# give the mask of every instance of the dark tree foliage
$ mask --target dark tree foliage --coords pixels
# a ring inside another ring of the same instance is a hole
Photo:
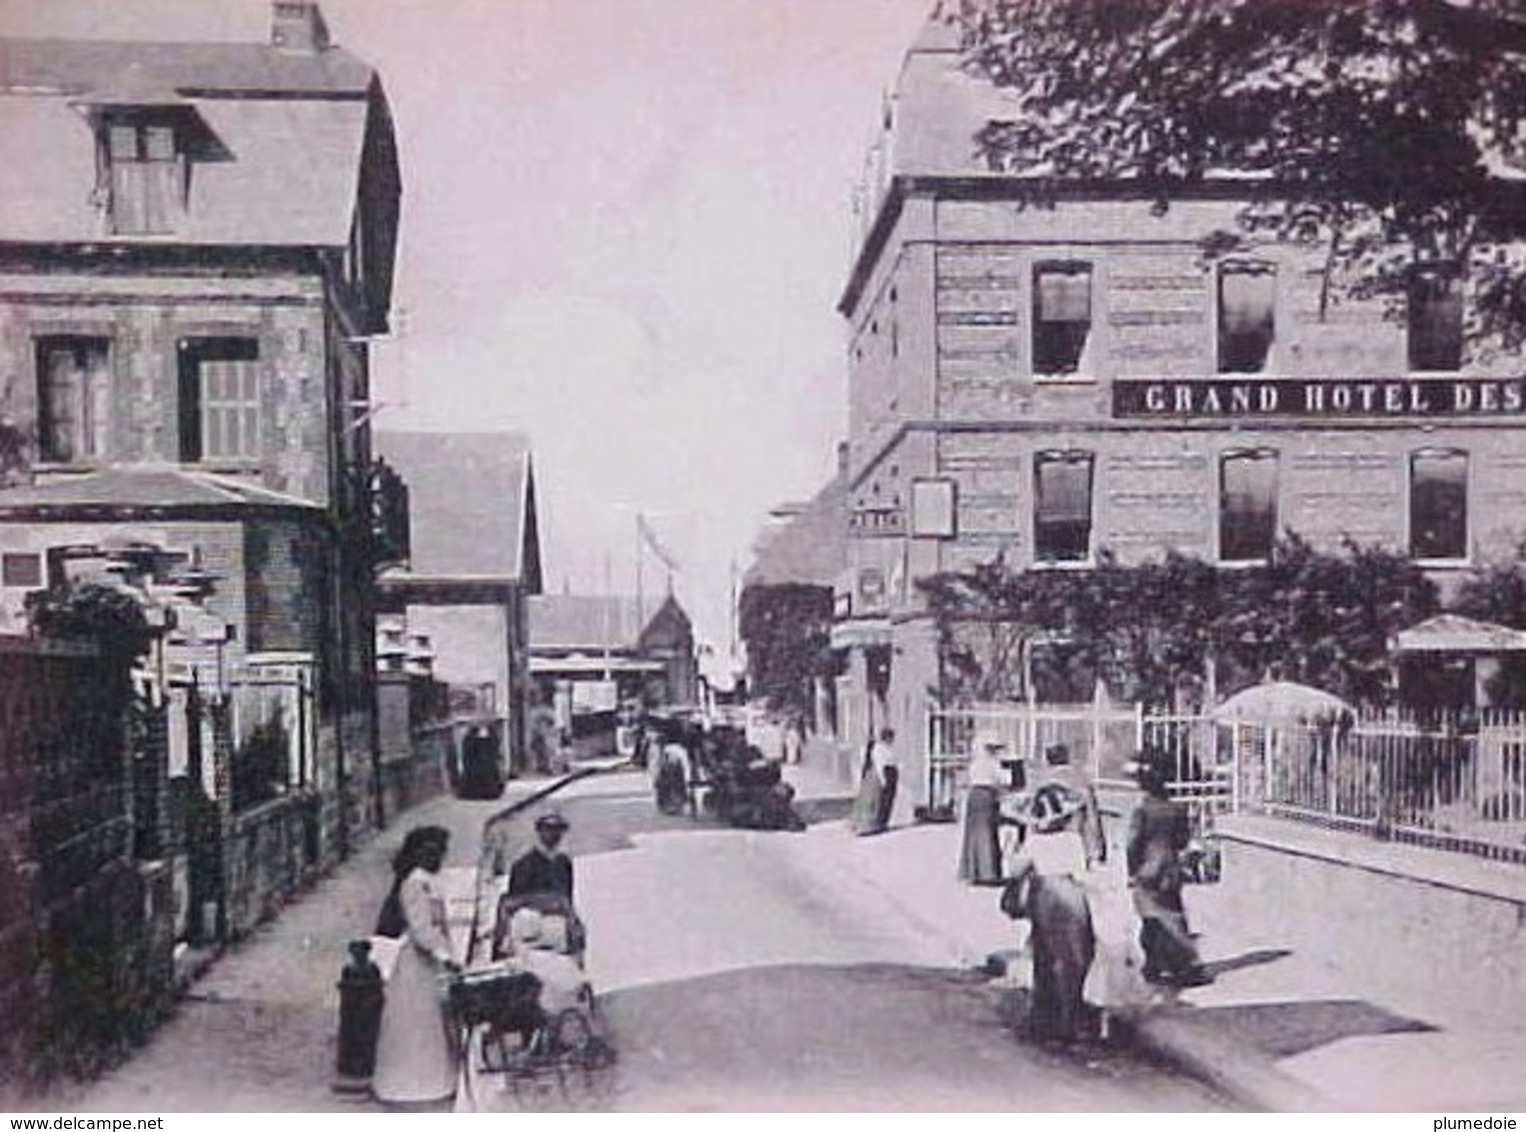
[[[154,635],[137,600],[130,594],[98,583],[35,592],[27,597],[27,607],[33,630],[44,637],[93,644],[108,658],[120,661],[124,678],[132,662],[148,652]]]
[[[1126,567],[1107,555],[1090,571],[1015,571],[999,559],[966,572],[937,575],[920,582],[942,637],[946,699],[990,700],[1026,695],[1020,674],[1026,658],[1036,686],[1085,685],[1078,673],[1101,679],[1115,698],[1167,707],[1182,693],[1201,692],[1212,661],[1220,694],[1253,684],[1269,675],[1321,687],[1355,704],[1383,704],[1391,697],[1387,650],[1388,637],[1437,610],[1437,589],[1408,559],[1381,549],[1348,543],[1339,554],[1321,553],[1291,533],[1279,541],[1267,565],[1225,570],[1179,554]]]
[[[942,0],[940,12],[960,33],[969,66],[1011,93],[1012,113],[980,130],[976,142],[994,168],[1053,182],[1125,182],[1148,194],[1160,210],[1209,182],[1233,178],[1247,198],[1237,231],[1212,239],[1210,251],[1224,252],[1247,238],[1273,237],[1316,246],[1324,256],[1327,302],[1332,288],[1362,295],[1403,296],[1416,261],[1457,265],[1472,285],[1467,334],[1476,355],[1526,341],[1526,252],[1514,244],[1523,224],[1521,187],[1526,96],[1526,5],[1519,0],[1126,0]]]
[[[830,628],[833,616],[833,593],[829,587],[792,583],[747,586],[740,596],[738,633],[746,645],[748,661],[748,688],[752,697],[762,699],[771,709],[807,720],[812,717],[814,683],[817,678],[835,675],[837,662],[830,645]]]

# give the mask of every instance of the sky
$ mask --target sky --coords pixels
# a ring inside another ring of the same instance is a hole
[[[673,585],[705,638],[725,652],[733,562],[740,571],[770,506],[811,496],[830,477],[846,426],[845,329],[834,307],[846,280],[854,226],[850,203],[883,99],[934,0],[322,0],[332,39],[380,70],[398,128],[405,192],[393,339],[373,347],[379,428],[523,430],[533,443],[548,590],[634,592],[639,510],[681,566]],[[271,5],[265,0],[0,0],[0,34],[172,40],[265,41]],[[666,588],[666,572],[647,554],[642,577],[648,597]]]

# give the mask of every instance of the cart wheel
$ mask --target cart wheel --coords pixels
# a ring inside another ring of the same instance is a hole
[[[559,1077],[564,1096],[569,1104],[583,1108],[600,1108],[606,1106],[613,1094],[615,1084],[613,1070],[615,1062],[613,1047],[600,1033],[593,1017],[586,1011],[565,1011],[554,1023]]]

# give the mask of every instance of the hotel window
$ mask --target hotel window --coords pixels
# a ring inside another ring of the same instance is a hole
[[[179,376],[179,411],[180,459],[184,462],[251,459],[259,455],[260,428],[258,342],[254,337],[189,339],[180,343]]]
[[[1219,373],[1259,373],[1266,367],[1274,337],[1276,278],[1275,267],[1269,263],[1249,261],[1229,261],[1220,265],[1218,280],[1218,323],[1217,368]]]
[[[1219,559],[1225,562],[1245,562],[1264,561],[1270,558],[1277,531],[1277,494],[1278,464],[1277,453],[1269,451],[1248,451],[1224,454],[1220,466]]]
[[[1411,277],[1408,293],[1408,362],[1410,370],[1454,372],[1461,368],[1462,352],[1463,308],[1461,279],[1449,265],[1424,265],[1417,268]]]
[[[125,235],[172,234],[184,212],[188,185],[188,169],[174,124],[136,117],[107,119],[102,126],[103,171],[112,232]]]
[[[1090,264],[1079,262],[1046,262],[1033,265],[1032,373],[1039,376],[1072,374],[1078,372],[1092,326],[1092,270]]]
[[[48,336],[36,340],[38,459],[46,463],[69,463],[103,456],[110,382],[109,339],[77,336]]]
[[[1044,452],[1035,456],[1034,557],[1038,562],[1072,562],[1090,560],[1091,550],[1093,456],[1088,452]]]
[[[1467,557],[1467,532],[1468,456],[1464,452],[1449,450],[1415,452],[1410,461],[1409,541],[1411,558],[1430,560],[1461,560]]]

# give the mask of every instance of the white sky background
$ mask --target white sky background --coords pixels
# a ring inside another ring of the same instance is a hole
[[[404,311],[402,345],[377,346],[374,359],[379,395],[398,404],[376,418],[380,428],[519,429],[531,435],[538,477],[547,589],[603,590],[607,559],[615,590],[633,591],[635,569],[634,510],[640,508],[685,567],[675,582],[703,637],[725,646],[731,559],[745,569],[751,543],[770,505],[812,495],[830,475],[846,422],[844,324],[833,308],[845,282],[853,223],[849,204],[886,88],[932,7],[932,0],[322,0],[333,39],[380,69],[398,126],[405,195],[396,305]],[[0,33],[132,39],[265,41],[271,6],[263,0],[0,0]],[[661,592],[663,571],[648,555],[646,592]]]

